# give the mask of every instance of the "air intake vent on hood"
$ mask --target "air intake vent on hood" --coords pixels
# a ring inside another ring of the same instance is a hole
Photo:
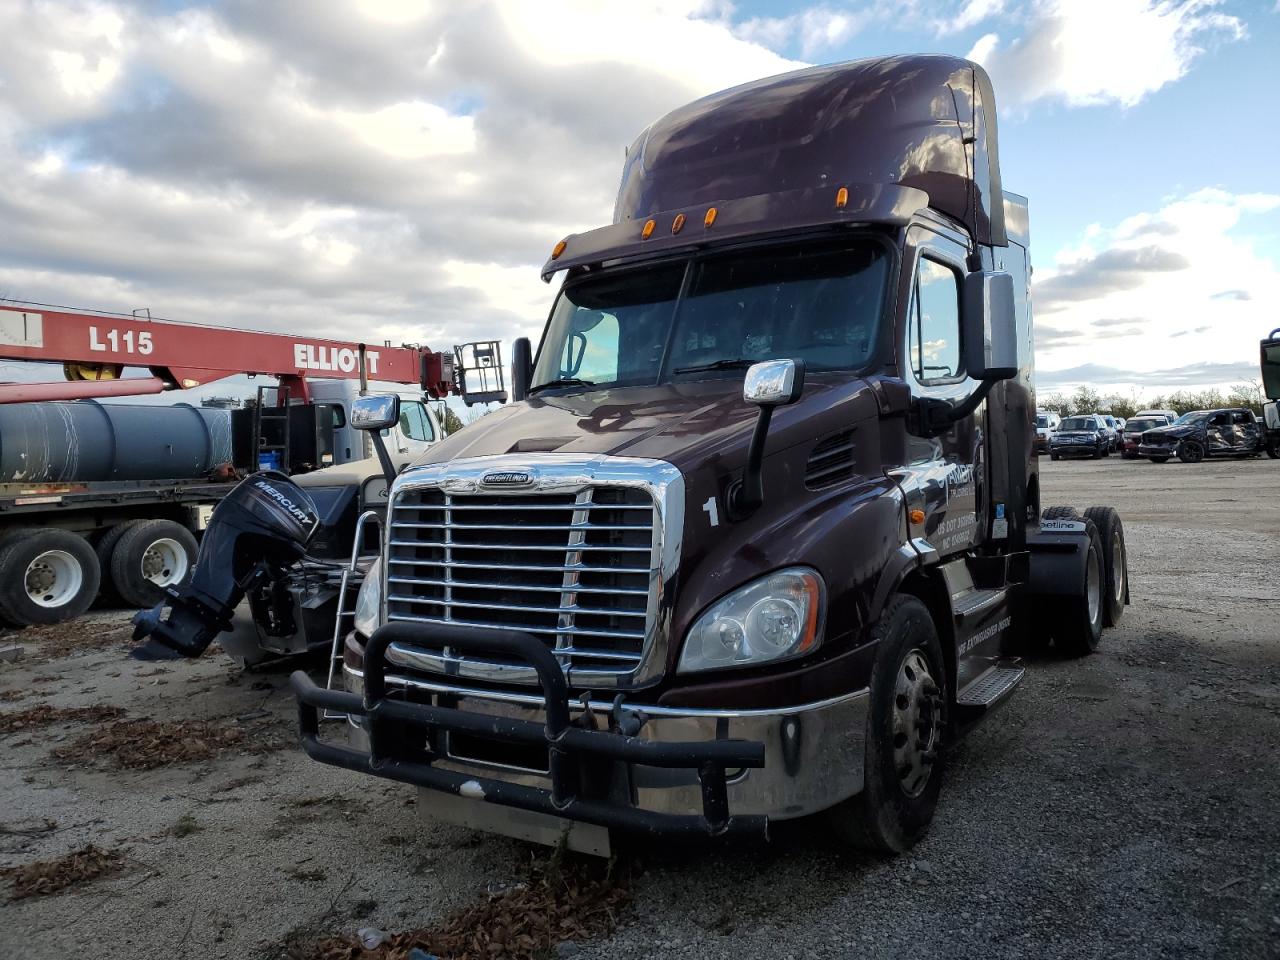
[[[809,489],[820,489],[849,478],[853,475],[854,431],[850,430],[827,438],[816,445],[811,452],[806,465],[805,478],[805,486]]]

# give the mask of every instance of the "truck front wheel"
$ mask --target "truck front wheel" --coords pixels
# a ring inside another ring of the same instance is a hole
[[[162,601],[165,587],[183,582],[194,566],[198,548],[194,536],[180,524],[167,520],[148,520],[130,527],[119,540],[112,552],[111,563],[111,579],[117,593],[126,606],[150,607]]]
[[[1177,449],[1176,453],[1179,459],[1184,463],[1199,463],[1204,459],[1205,451],[1203,446],[1200,442],[1193,440],[1186,440],[1181,443]]]
[[[913,596],[900,595],[890,601],[872,633],[877,645],[871,680],[864,758],[864,787],[860,794],[832,810],[834,827],[845,840],[863,849],[890,855],[905,852],[925,833],[937,806],[945,758],[944,739],[947,723],[947,697],[944,661],[935,626],[925,605]]]
[[[14,531],[0,541],[0,618],[15,626],[59,623],[78,616],[88,609],[99,591],[100,570],[94,550],[81,535],[58,529],[23,529]]]

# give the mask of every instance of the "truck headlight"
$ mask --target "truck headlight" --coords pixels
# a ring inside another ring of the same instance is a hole
[[[354,629],[366,638],[370,637],[380,624],[381,604],[381,558],[377,558],[372,563],[358,592],[353,623]]]
[[[678,666],[678,672],[693,672],[763,664],[797,657],[814,651],[821,643],[825,588],[820,575],[810,568],[792,567],[773,572],[738,589],[713,604],[694,623],[687,633]]]

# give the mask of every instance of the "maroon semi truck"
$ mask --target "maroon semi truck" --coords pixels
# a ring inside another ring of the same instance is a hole
[[[379,569],[365,580],[343,656],[342,690],[324,690],[295,673],[304,746],[315,760],[423,787],[420,806],[429,816],[602,853],[613,831],[693,835],[766,835],[771,822],[825,813],[839,837],[888,853],[906,850],[932,821],[949,745],[1011,695],[1024,673],[1016,655],[1032,646],[1087,655],[1129,602],[1122,523],[1110,507],[1042,509],[1036,455],[1027,203],[1001,187],[993,90],[981,66],[948,56],[900,56],[813,68],[740,86],[677,109],[645,130],[628,150],[613,223],[557,243],[542,275],[564,277],[535,355],[525,340],[514,351],[515,402],[437,445],[393,482]],[[358,420],[373,430],[394,419],[394,399],[367,398]],[[346,737],[320,719],[325,711],[347,715]]]

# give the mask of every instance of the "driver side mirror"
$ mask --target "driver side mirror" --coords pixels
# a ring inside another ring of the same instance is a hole
[[[1020,366],[1019,348],[1013,278],[1010,274],[1002,272],[978,271],[965,275],[963,295],[963,342],[965,369],[969,376],[978,380],[993,382],[1015,377]]]
[[[353,428],[369,431],[379,431],[395,425],[399,419],[399,396],[393,395],[374,395],[357,398],[351,405],[350,424]]]

